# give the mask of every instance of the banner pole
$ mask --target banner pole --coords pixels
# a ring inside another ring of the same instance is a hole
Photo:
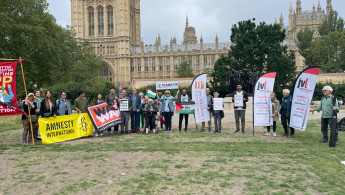
[[[33,134],[32,122],[31,117],[30,109],[30,105],[28,103],[27,107],[28,106],[29,119],[30,123],[30,129],[32,138],[32,142],[34,146],[35,144]],[[19,62],[21,66],[21,69],[23,81],[25,92],[26,98],[28,94],[27,93],[26,85],[25,80],[25,78],[23,70],[22,61],[21,57],[19,57]]]

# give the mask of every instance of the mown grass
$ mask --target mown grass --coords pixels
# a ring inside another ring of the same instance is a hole
[[[11,150],[12,155],[13,167],[25,170],[16,172],[10,177],[1,178],[2,183],[8,180],[16,181],[3,192],[11,194],[22,185],[22,181],[29,180],[30,185],[44,185],[48,188],[53,183],[69,179],[67,184],[63,184],[53,193],[60,194],[70,194],[88,192],[100,192],[124,194],[187,194],[191,193],[216,194],[229,194],[233,193],[258,194],[343,194],[345,190],[345,166],[339,162],[345,160],[345,137],[344,132],[339,132],[339,144],[334,148],[329,148],[327,144],[320,144],[318,141],[321,136],[319,121],[309,121],[307,132],[297,132],[292,142],[285,141],[289,138],[276,137],[277,141],[272,142],[272,138],[261,137],[262,132],[253,137],[250,132],[244,135],[228,133],[218,134],[197,132],[149,135],[134,135],[114,136],[103,142],[94,142],[91,138],[77,144],[70,142],[47,145],[0,145],[0,150],[4,153]],[[64,165],[74,163],[88,171],[97,168],[96,174],[91,174],[81,180],[75,179],[77,173],[72,170],[65,170]],[[123,162],[123,165],[110,170],[102,167],[112,163],[117,160],[116,154],[130,154],[128,161],[135,161],[134,165]],[[45,163],[54,169],[48,177],[46,171],[30,171],[41,163]],[[147,156],[152,155],[158,157],[149,159],[136,160],[136,157],[142,155]],[[37,159],[28,159],[25,154],[35,155]],[[121,174],[111,174],[115,169],[121,169]],[[57,158],[66,159],[59,163],[54,163]],[[282,134],[282,129],[279,125],[277,134]],[[69,157],[64,157],[65,153],[73,154]],[[229,139],[228,143],[223,139]]]
[[[12,116],[2,116],[0,119],[0,132],[4,132],[5,131],[19,129],[23,128],[23,124],[21,118],[23,116],[19,115],[16,115]]]

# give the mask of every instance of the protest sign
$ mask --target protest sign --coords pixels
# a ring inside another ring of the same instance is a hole
[[[195,103],[195,119],[196,123],[210,121],[209,111],[207,110],[208,104],[207,105],[206,88],[206,84],[207,74],[202,74],[198,76],[193,80],[191,88],[192,92],[192,99]]]
[[[178,89],[178,81],[173,81],[175,82],[156,82],[156,90],[161,90],[174,89]]]
[[[243,107],[244,103],[243,105],[243,95],[241,94],[236,94],[238,95],[234,95],[234,101],[235,99],[234,106],[237,107]]]
[[[219,110],[223,110],[223,98],[213,98],[213,110],[217,110],[215,111]]]

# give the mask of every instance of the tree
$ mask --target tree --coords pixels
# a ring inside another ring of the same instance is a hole
[[[297,41],[298,39],[297,45],[299,49],[299,53],[305,58],[306,58],[306,49],[310,48],[312,45],[313,40],[313,36],[314,32],[310,29],[307,27],[304,29],[300,30],[297,34]],[[306,59],[305,63],[307,66],[311,66],[310,62],[307,60]]]
[[[296,74],[295,71],[295,65],[293,52],[288,52],[287,47],[281,45],[285,37],[285,31],[281,31],[280,25],[276,24],[267,24],[263,22],[256,26],[255,19],[238,22],[238,25],[235,24],[232,28],[231,40],[233,44],[230,49],[228,59],[230,65],[230,69],[241,70],[245,70],[249,72],[259,71],[261,73],[269,72],[273,71],[277,72],[276,87],[277,92],[282,89],[282,87],[286,85],[291,86]]]
[[[328,35],[329,33],[334,32],[344,32],[344,22],[343,18],[339,17],[338,13],[337,11],[331,10],[330,14],[329,15],[326,20],[323,21],[318,28],[318,29],[320,36]]]
[[[47,12],[47,4],[46,0],[2,0],[0,7],[0,29],[0,58],[15,58],[22,57],[24,60],[24,71],[28,90],[31,91],[35,88],[51,88],[58,83],[67,83],[72,82],[81,87],[79,89],[84,88],[86,82],[96,77],[99,70],[102,65],[101,61],[96,55],[91,45],[86,42],[78,44],[74,38],[72,30],[68,27],[64,28],[56,24],[55,18]],[[17,79],[18,94],[23,96],[23,83],[21,79]],[[20,69],[17,69],[17,78],[21,77]]]
[[[178,67],[177,71],[178,77],[182,78],[187,77],[194,77],[193,70],[192,71],[190,63],[187,57],[184,57],[182,60],[181,64]]]
[[[345,32],[332,32],[328,34],[316,39],[311,47],[305,50],[306,54],[306,60],[310,62],[314,65],[318,65],[322,67],[322,69],[330,73],[335,72],[345,72]]]
[[[230,67],[230,63],[229,58],[222,55],[216,62],[213,70],[212,70],[210,75],[212,78],[210,82],[210,83],[212,86],[212,91],[217,92],[221,95],[219,96],[222,97],[226,96],[229,92],[229,81]]]

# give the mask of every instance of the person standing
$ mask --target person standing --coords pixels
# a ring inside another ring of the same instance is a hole
[[[314,109],[310,109],[311,112],[317,111],[318,112],[322,111],[321,124],[321,129],[323,136],[322,140],[320,140],[320,143],[327,143],[328,141],[328,125],[331,126],[331,119],[333,115],[334,112],[338,112],[339,110],[339,106],[338,101],[339,100],[335,99],[335,107],[333,103],[335,97],[332,94],[333,90],[332,87],[328,86],[325,86],[323,89],[324,97],[322,97],[320,106],[318,108]],[[336,134],[336,143],[338,140],[338,131]]]
[[[29,93],[24,102],[24,112],[27,114],[23,114],[22,117],[23,128],[24,128],[23,134],[22,136],[23,140],[23,144],[26,144],[32,142],[32,132],[35,132],[36,122],[35,110],[37,106],[36,102],[34,100],[34,95],[33,93]],[[30,112],[31,120],[31,126],[30,123],[29,114]],[[36,137],[33,138],[36,140]]]
[[[68,115],[70,115],[72,112],[71,104],[69,100],[67,99],[66,98],[66,92],[64,91],[60,93],[60,98],[57,100],[56,101],[57,112],[59,116]]]
[[[129,97],[127,96],[126,91],[127,90],[123,90],[121,95],[123,98],[121,99],[127,99],[128,103],[128,110],[126,111],[120,111],[121,113],[121,123],[122,121],[121,130],[121,134],[126,133],[124,134],[128,134],[128,126],[130,114],[131,113],[132,103]]]
[[[240,119],[241,121],[241,126],[242,134],[246,133],[245,132],[245,118],[246,106],[246,102],[248,102],[248,96],[246,92],[242,90],[242,84],[238,84],[237,86],[237,90],[233,93],[233,96],[232,101],[235,102],[235,95],[242,95],[243,107],[240,107],[234,106],[234,112],[236,125],[236,129],[235,133],[239,133],[240,131]]]
[[[115,93],[115,87],[113,86],[111,87],[110,88],[110,93],[106,96],[105,101],[111,108],[112,106],[113,108],[114,104],[115,99],[118,99],[117,95]],[[115,127],[114,125],[114,134],[117,134],[118,132],[118,128],[119,128],[117,124]],[[110,134],[111,133],[111,129],[110,127],[107,131],[107,134]]]
[[[41,90],[37,89],[34,92],[34,99],[35,97],[34,101],[36,102],[36,106],[35,113],[37,119],[39,118],[40,114],[41,103],[43,99],[41,98],[42,92]],[[41,139],[39,129],[37,122],[35,125],[36,127],[34,133],[34,137],[38,138],[36,139]]]
[[[213,98],[211,94],[210,93],[210,89],[208,88],[206,88],[207,106],[208,104],[207,111],[208,113],[206,114],[209,114],[210,121],[209,119],[208,124],[208,131],[211,132],[212,127],[211,122],[212,116],[212,112]],[[202,127],[201,131],[204,132],[205,130],[205,122],[202,122]]]
[[[139,94],[141,98],[141,107],[139,115],[140,115],[140,120],[138,125],[139,129],[140,127],[143,133],[145,132],[145,107],[147,103],[148,105],[148,98],[149,100],[148,96],[144,95],[141,91]]]
[[[214,110],[213,113],[215,126],[215,130],[214,133],[221,133],[221,121],[224,116],[224,111],[222,110]],[[219,94],[218,92],[214,92],[214,94],[213,92],[214,98],[219,98]],[[224,107],[224,103],[222,106]]]
[[[279,120],[279,113],[280,103],[278,99],[277,101],[276,95],[273,91],[270,95],[270,97],[272,104],[272,116],[271,116],[273,119],[273,136],[276,137],[276,121]],[[267,126],[267,133],[264,135],[268,136],[272,135],[270,133],[270,126]]]
[[[164,95],[160,98],[159,97],[158,101],[162,102],[161,110],[161,114],[163,114],[165,121],[166,134],[167,132],[171,133],[171,129],[172,117],[174,113],[175,109],[173,103],[177,98],[179,93],[179,89],[177,92],[176,97],[172,97],[170,91],[168,90],[166,90]]]
[[[290,96],[290,92],[288,89],[284,89],[283,91],[283,95],[280,112],[281,118],[281,122],[284,129],[284,133],[283,136],[286,136],[291,138],[294,137],[294,128],[290,127],[290,136],[288,130],[288,125],[290,125],[290,117],[292,102],[292,97]]]
[[[162,102],[160,101],[158,101],[158,99],[162,97],[163,96],[162,92],[157,92],[157,104],[158,109],[161,110]],[[159,120],[160,124],[160,128],[163,129],[163,123]],[[159,115],[161,118],[165,118],[164,117],[160,111]],[[159,128],[156,129],[159,130]],[[159,119],[159,117],[157,118]]]
[[[183,118],[185,119],[185,132],[187,132],[188,126],[188,122],[189,114],[179,114],[179,130],[181,133]],[[177,100],[178,103],[189,102],[191,102],[191,98],[188,95],[186,90],[184,90],[186,89],[182,90],[182,94],[181,95]]]
[[[153,131],[153,135],[154,134],[156,133],[155,128],[156,130],[156,125],[155,123],[156,117],[158,110],[157,106],[154,104],[152,99],[148,99],[148,104],[145,105],[145,124],[146,134],[148,134],[149,128]]]
[[[131,133],[137,133],[137,131],[139,123],[138,121],[140,120],[139,114],[141,107],[141,98],[139,94],[137,94],[137,89],[133,87],[132,92],[129,97],[132,105],[131,114]]]
[[[122,99],[122,94],[123,88],[121,85],[119,88],[119,92],[116,93],[116,97],[119,97],[117,98]]]
[[[75,109],[79,114],[84,113],[86,113],[87,108],[88,104],[88,101],[86,97],[85,96],[85,92],[83,91],[79,91],[78,94],[79,97],[76,100],[75,98],[74,105]]]
[[[45,94],[45,98],[42,100],[40,108],[40,117],[56,117],[56,103],[54,99],[51,91],[49,90],[47,90]]]
[[[96,100],[93,102],[94,107],[96,105],[98,105],[104,103],[103,98],[102,100],[102,95],[103,94],[99,93],[98,92]],[[96,133],[96,137],[101,136],[103,136],[103,133],[94,127],[94,132]]]

